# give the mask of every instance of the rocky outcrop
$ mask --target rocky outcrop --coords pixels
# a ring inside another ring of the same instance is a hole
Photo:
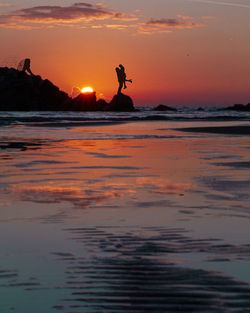
[[[151,110],[156,111],[172,111],[176,112],[178,110],[176,109],[171,107],[161,104]]]
[[[135,111],[133,100],[128,96],[121,93],[116,95],[115,95],[111,101],[108,105],[106,109],[106,111],[111,111],[124,112],[128,112]]]
[[[122,94],[115,95],[110,103],[107,103],[104,99],[97,100],[95,92],[91,93],[82,93],[72,100],[65,92],[58,90],[60,89],[47,79],[43,80],[40,76],[30,75],[22,71],[19,71],[13,68],[8,68],[0,68],[0,111],[115,111],[120,112],[135,111],[132,99],[129,96]]]
[[[70,106],[72,111],[97,111],[97,109],[96,102],[97,104],[96,97],[96,93],[94,92],[92,93],[82,93],[80,94],[75,98],[71,101]]]
[[[130,97],[123,94],[115,95],[110,103],[107,103],[105,100],[101,99],[97,101],[95,92],[91,93],[86,93],[78,95],[78,96],[71,101],[71,110],[74,111],[113,111],[122,112],[135,111],[132,99]]]
[[[246,105],[240,104],[236,104],[232,106],[221,109],[223,110],[238,111],[246,112],[250,112],[250,103],[249,103]]]
[[[0,68],[0,110],[9,111],[47,111],[66,110],[69,103],[70,99],[66,93],[62,91],[47,79],[43,80],[40,76],[32,76],[14,69],[4,67],[6,68]]]

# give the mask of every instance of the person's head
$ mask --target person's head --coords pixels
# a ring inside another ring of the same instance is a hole
[[[30,64],[30,60],[31,59],[27,58],[25,60],[25,64],[24,62],[25,66],[28,66],[29,68]]]
[[[122,69],[124,71],[125,68],[124,67],[122,64],[119,64],[120,69]]]

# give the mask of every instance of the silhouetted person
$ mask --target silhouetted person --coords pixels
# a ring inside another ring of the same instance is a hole
[[[123,76],[119,67],[116,67],[116,71],[119,84],[118,90],[118,94],[120,94],[124,84],[124,81]]]
[[[26,72],[27,71],[31,76],[35,76],[34,75],[31,70],[30,67],[30,60],[31,59],[27,58],[19,62],[17,69],[22,72]]]
[[[117,66],[116,69],[119,84],[118,93],[119,95],[121,92],[122,88],[126,89],[127,88],[126,83],[127,82],[133,83],[132,82],[132,80],[127,80],[126,77],[125,69],[123,65],[121,63],[118,68]]]
[[[121,71],[123,77],[124,85],[124,89],[128,88],[127,87],[126,85],[126,81],[130,82],[131,84],[132,82],[132,80],[128,80],[126,79],[126,75],[124,66],[121,64],[120,63],[119,67]]]

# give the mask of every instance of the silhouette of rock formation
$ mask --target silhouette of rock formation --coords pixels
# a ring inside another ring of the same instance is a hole
[[[40,111],[65,110],[70,99],[66,93],[62,91],[47,79],[43,80],[40,76],[32,76],[12,68],[0,68],[0,110],[9,111]]]
[[[95,92],[91,93],[86,93],[78,95],[78,96],[71,101],[71,110],[74,111],[113,111],[122,112],[135,111],[132,99],[130,97],[123,94],[115,95],[110,103],[107,103],[105,100],[101,99],[97,101]]]
[[[156,107],[151,110],[155,111],[177,111],[177,109],[171,107],[161,104]]]
[[[71,101],[71,107],[72,111],[97,111],[96,102],[97,104],[96,97],[96,93],[94,92],[92,93],[82,93],[80,94],[75,98]]]
[[[132,99],[130,97],[123,94],[115,95],[109,104],[105,100],[101,99],[97,101],[95,92],[91,93],[82,93],[72,100],[65,92],[58,90],[60,89],[47,79],[43,80],[40,76],[29,75],[23,71],[19,71],[13,68],[6,68],[0,68],[0,111],[116,111],[120,112],[135,111]]]
[[[116,95],[115,95],[109,104],[106,109],[106,111],[111,111],[126,112],[135,111],[133,100],[128,96],[121,93]]]
[[[250,103],[246,104],[248,105],[239,104],[235,104],[232,106],[227,107],[222,109],[222,110],[226,110],[237,111],[250,112]]]

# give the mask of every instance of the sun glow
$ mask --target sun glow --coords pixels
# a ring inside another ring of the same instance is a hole
[[[85,87],[81,89],[81,93],[93,93],[94,91],[92,87]]]

